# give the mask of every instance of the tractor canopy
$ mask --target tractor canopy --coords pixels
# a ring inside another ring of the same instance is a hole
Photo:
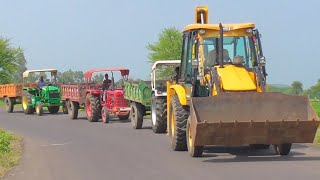
[[[88,70],[88,71],[84,73],[84,77],[87,79],[90,79],[92,77],[93,73],[102,72],[110,72],[119,71],[121,72],[121,76],[128,76],[129,74],[129,69],[123,68],[107,68],[105,69],[94,69]]]
[[[42,69],[40,70],[26,70],[23,74],[23,78],[25,78],[29,77],[30,72],[31,73],[42,72],[51,72],[51,76],[55,76],[56,77],[58,70],[56,69]]]

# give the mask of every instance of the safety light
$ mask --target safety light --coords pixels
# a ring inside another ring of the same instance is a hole
[[[206,31],[202,29],[200,31],[199,29],[199,34],[202,35],[206,33]]]

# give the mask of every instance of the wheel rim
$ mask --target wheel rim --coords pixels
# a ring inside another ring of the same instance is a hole
[[[171,110],[171,135],[174,136],[175,132],[175,119],[174,114]]]
[[[86,105],[86,111],[88,116],[91,117],[92,113],[91,104],[89,100],[87,100]]]
[[[22,103],[23,109],[27,109],[28,105],[28,102],[27,97],[23,97],[22,99]]]
[[[152,102],[151,114],[152,112],[151,116],[152,124],[155,125],[156,123],[156,109],[154,104]]]
[[[136,116],[135,110],[133,106],[131,109],[131,114],[132,122],[135,123],[134,121]]]
[[[194,147],[193,146],[192,132],[191,131],[190,124],[188,127],[188,143],[190,148]]]

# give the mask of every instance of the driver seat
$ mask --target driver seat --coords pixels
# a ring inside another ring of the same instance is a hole
[[[208,57],[208,66],[212,66],[218,64],[219,64],[218,59],[219,57],[216,51],[216,49],[213,49],[213,50],[209,52]],[[223,50],[223,62],[226,62],[231,61],[228,50],[224,49]]]

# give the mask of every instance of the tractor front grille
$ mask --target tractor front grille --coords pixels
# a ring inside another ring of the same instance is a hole
[[[60,93],[58,92],[50,92],[49,95],[50,98],[60,98]]]

